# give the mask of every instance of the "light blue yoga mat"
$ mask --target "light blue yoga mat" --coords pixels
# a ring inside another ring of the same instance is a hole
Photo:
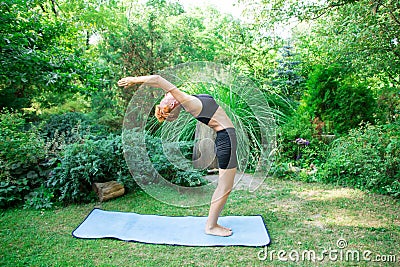
[[[270,237],[261,216],[228,216],[220,217],[218,223],[226,227],[232,228],[233,234],[228,237],[223,237],[208,235],[204,233],[204,229],[207,217],[173,217],[153,215],[142,215],[134,213],[126,212],[105,211],[100,209],[94,209],[86,218],[72,233],[73,237],[91,239],[102,238],[113,238],[125,241],[132,241],[144,243],[190,246],[252,246],[256,247],[269,245],[270,241]]]

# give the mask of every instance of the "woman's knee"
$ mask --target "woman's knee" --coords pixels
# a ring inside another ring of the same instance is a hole
[[[235,175],[236,173],[236,168],[232,169],[219,169],[219,175],[218,186],[223,188],[225,192],[226,191],[231,191],[233,187]]]

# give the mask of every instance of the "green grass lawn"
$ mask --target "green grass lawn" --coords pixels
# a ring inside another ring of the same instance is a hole
[[[389,197],[369,194],[356,190],[326,185],[286,181],[270,178],[255,193],[239,190],[233,192],[222,215],[262,215],[269,231],[272,241],[268,248],[230,247],[188,247],[146,244],[119,241],[110,239],[86,240],[72,238],[71,233],[83,220],[95,206],[107,210],[176,216],[207,216],[208,207],[180,208],[161,203],[140,191],[103,203],[76,205],[44,211],[20,209],[1,211],[0,226],[1,253],[0,266],[368,266],[400,266],[400,203]],[[308,257],[310,251],[314,251],[319,261],[324,250],[327,251],[323,261],[311,262]],[[339,250],[337,243],[341,238],[347,241],[347,247]],[[370,262],[363,260],[364,256],[372,260],[381,259],[387,262]],[[361,260],[357,262],[357,252]],[[306,257],[302,261],[302,253]]]

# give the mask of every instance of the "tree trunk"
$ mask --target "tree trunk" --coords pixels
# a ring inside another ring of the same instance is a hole
[[[109,181],[111,182],[101,183],[95,183],[93,184],[93,188],[97,195],[98,195],[99,199],[100,202],[107,201],[107,200],[121,196],[125,193],[125,189],[122,185],[115,181]]]

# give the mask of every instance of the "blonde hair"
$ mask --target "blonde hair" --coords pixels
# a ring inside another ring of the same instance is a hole
[[[161,108],[160,105],[157,105],[155,108],[155,116],[159,122],[164,122],[167,117],[169,116],[172,109],[168,105]]]
[[[156,106],[155,111],[155,116],[159,122],[162,122],[166,120],[172,121],[172,120],[176,119],[179,114],[180,107],[180,103],[175,99],[171,93],[167,93],[161,101],[159,105]],[[172,115],[171,112],[176,109],[177,109],[175,113],[175,110]],[[168,117],[171,115],[170,119]]]

